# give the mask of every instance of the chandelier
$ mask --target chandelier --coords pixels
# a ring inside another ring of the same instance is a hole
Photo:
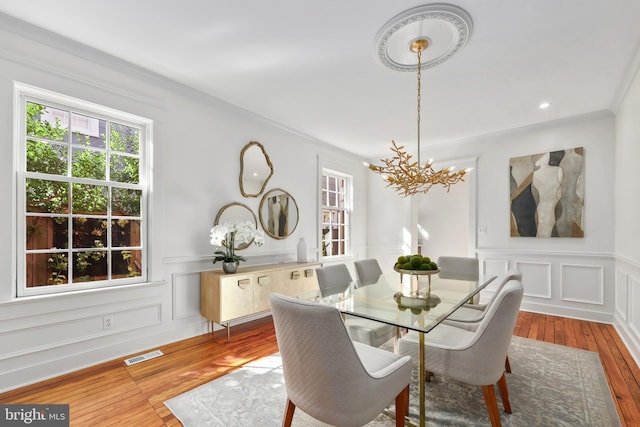
[[[432,38],[421,36],[409,42],[409,50],[417,55],[417,160],[413,161],[413,156],[408,153],[403,145],[399,146],[392,140],[393,157],[380,160],[381,165],[369,164],[369,169],[382,175],[387,184],[404,197],[420,193],[426,193],[435,185],[440,185],[449,191],[451,186],[463,180],[469,169],[454,171],[454,167],[437,170],[432,167],[433,159],[422,164],[420,158],[421,100],[422,54],[430,45]],[[436,66],[450,57],[466,43],[471,28],[470,19],[462,9],[449,5],[428,5],[409,10],[393,19],[378,33],[377,42],[378,56],[383,64],[393,69],[403,71],[412,71],[413,67],[396,59],[391,47],[397,48],[399,44],[397,38],[407,36],[413,25],[423,31],[432,23],[436,23],[438,35],[449,32],[447,49],[437,46],[439,56],[427,62],[426,67]],[[398,31],[407,26],[409,31]]]

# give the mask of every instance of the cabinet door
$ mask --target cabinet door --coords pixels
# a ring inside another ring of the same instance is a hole
[[[254,298],[253,293],[253,274],[246,275],[235,275],[222,277],[220,280],[220,320],[221,322],[249,315],[253,313],[253,302]]]
[[[270,304],[269,297],[272,292],[282,293],[282,279],[283,275],[282,271],[276,270],[274,271],[258,272],[254,273],[255,282],[254,291],[254,311],[256,313],[270,310]]]
[[[296,297],[301,295],[302,291],[302,269],[289,269],[287,270],[283,270],[284,277],[282,283],[282,288],[281,293],[292,297]]]
[[[315,266],[311,266],[303,269],[302,280],[302,290],[304,294],[315,292],[319,290],[319,288],[315,268],[319,267],[319,265]]]

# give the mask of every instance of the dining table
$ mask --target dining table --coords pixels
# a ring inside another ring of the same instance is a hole
[[[381,274],[376,282],[364,285],[356,280],[333,288],[330,294],[323,294],[319,291],[303,294],[301,298],[336,307],[343,315],[360,317],[380,322],[397,327],[398,337],[401,331],[413,330],[419,333],[419,403],[418,426],[424,427],[426,415],[425,358],[425,340],[428,340],[429,332],[455,312],[459,308],[472,300],[497,277],[483,274],[476,280],[467,280],[439,277],[438,271],[406,270],[396,270]],[[415,426],[415,415],[410,414],[406,422],[409,426]]]

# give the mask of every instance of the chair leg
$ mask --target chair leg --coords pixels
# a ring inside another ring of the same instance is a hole
[[[405,418],[408,414],[409,400],[409,386],[408,386],[400,392],[397,396],[395,401],[396,415],[396,427],[405,427]]]
[[[511,369],[509,359],[507,354],[505,361],[505,370],[507,373],[511,373]]]
[[[287,404],[282,426],[285,427],[290,427],[292,423],[293,415],[294,417],[295,406],[290,399],[287,399]]]
[[[491,423],[492,427],[501,427],[501,422],[498,408],[493,384],[489,385],[482,386],[483,392],[488,413]]]
[[[508,389],[505,375],[503,374],[501,378],[498,381],[498,386],[505,412],[511,414],[512,412],[510,405],[508,393]]]
[[[429,382],[431,381],[431,377],[434,375],[433,373],[429,371],[425,371],[425,382]]]

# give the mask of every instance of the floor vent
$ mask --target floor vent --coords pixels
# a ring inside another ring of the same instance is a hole
[[[141,355],[126,359],[124,361],[127,366],[130,366],[150,359],[158,357],[163,355],[162,351],[158,350],[155,350],[155,351]]]

